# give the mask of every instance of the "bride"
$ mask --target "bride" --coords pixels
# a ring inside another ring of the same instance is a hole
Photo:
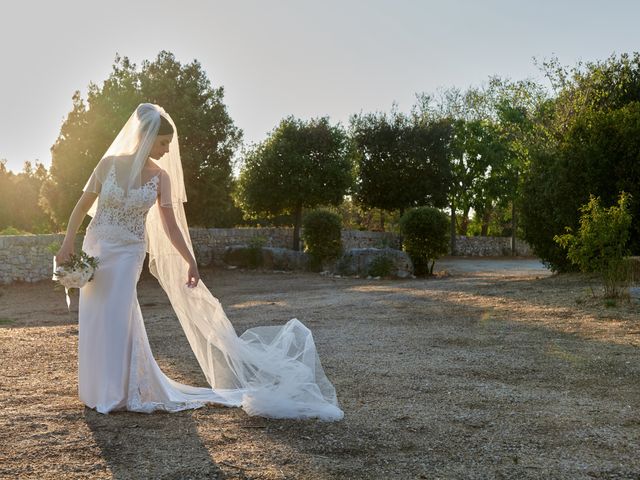
[[[54,260],[58,264],[66,261],[73,252],[75,234],[86,213],[93,217],[87,228],[82,249],[100,260],[93,280],[79,290],[78,391],[81,402],[101,413],[124,410],[149,413],[158,410],[172,412],[201,407],[208,403],[242,407],[247,414],[275,418],[316,418],[331,421],[343,418],[333,386],[324,374],[311,332],[295,317],[284,325],[251,328],[238,336],[219,303],[200,279],[183,207],[186,197],[176,127],[170,116],[158,105],[143,103],[138,106],[94,169],[70,217],[64,241]],[[165,291],[211,388],[190,386],[173,381],[162,372],[152,354],[137,297],[136,287],[147,251],[149,255],[149,269]]]

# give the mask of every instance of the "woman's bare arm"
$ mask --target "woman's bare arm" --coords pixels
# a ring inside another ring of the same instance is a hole
[[[168,206],[164,207],[160,206],[159,209],[164,229],[168,236],[171,242],[189,265],[188,280],[187,285],[191,287],[195,287],[200,279],[196,261],[190,251],[182,233],[176,222],[175,215],[172,207]]]
[[[164,230],[173,245],[189,265],[188,273],[187,286],[192,287],[196,287],[200,278],[196,261],[190,250],[186,241],[177,223],[172,205],[166,206],[161,205],[171,203],[171,185],[170,178],[166,171],[162,170],[160,174],[160,188],[158,194],[157,201],[161,219]]]
[[[65,262],[74,251],[75,238],[79,227],[92,204],[98,196],[98,194],[91,192],[83,192],[82,196],[80,197],[73,210],[69,219],[66,233],[61,247],[56,256],[56,263],[59,264]]]

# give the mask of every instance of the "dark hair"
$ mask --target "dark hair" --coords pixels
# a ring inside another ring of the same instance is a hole
[[[158,132],[158,135],[169,135],[174,133],[174,130],[171,124],[165,117],[161,115],[160,118],[161,121]]]

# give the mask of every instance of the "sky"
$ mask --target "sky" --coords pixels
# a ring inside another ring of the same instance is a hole
[[[325,115],[345,126],[353,113],[389,111],[395,101],[400,111],[409,111],[418,92],[434,93],[440,88],[478,86],[493,74],[517,80],[527,78],[545,81],[532,58],[542,60],[557,56],[562,64],[605,59],[613,53],[640,51],[640,2],[623,0],[439,0],[208,0],[164,0],[54,1],[11,0],[3,3],[0,19],[0,49],[3,67],[0,71],[0,159],[6,159],[8,168],[18,173],[27,159],[51,166],[50,150],[72,105],[72,94],[78,89],[85,99],[89,82],[101,85],[111,72],[116,54],[127,57],[138,66],[144,60],[154,60],[161,50],[171,51],[182,65],[198,59],[214,87],[224,86],[224,101],[236,126],[243,130],[245,146],[262,140],[288,114],[306,119]]]

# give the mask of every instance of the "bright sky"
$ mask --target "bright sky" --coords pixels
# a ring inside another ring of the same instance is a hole
[[[281,118],[291,114],[303,118],[327,115],[345,124],[352,113],[390,110],[394,100],[402,111],[409,111],[417,92],[434,92],[439,87],[478,85],[494,74],[511,78],[542,77],[531,59],[557,55],[563,64],[607,58],[611,53],[631,52],[640,49],[640,3],[632,0],[366,0],[135,0],[68,0],[46,1],[23,0],[3,2],[0,20],[0,49],[3,67],[0,74],[0,159],[7,159],[10,170],[21,171],[24,160],[38,160],[50,166],[50,149],[71,106],[72,93],[79,89],[85,98],[90,80],[101,85],[110,73],[116,52],[138,64],[155,58],[160,50],[169,50],[183,65],[197,58],[214,86],[225,86],[225,103],[236,125],[244,131],[245,145],[262,140]]]

